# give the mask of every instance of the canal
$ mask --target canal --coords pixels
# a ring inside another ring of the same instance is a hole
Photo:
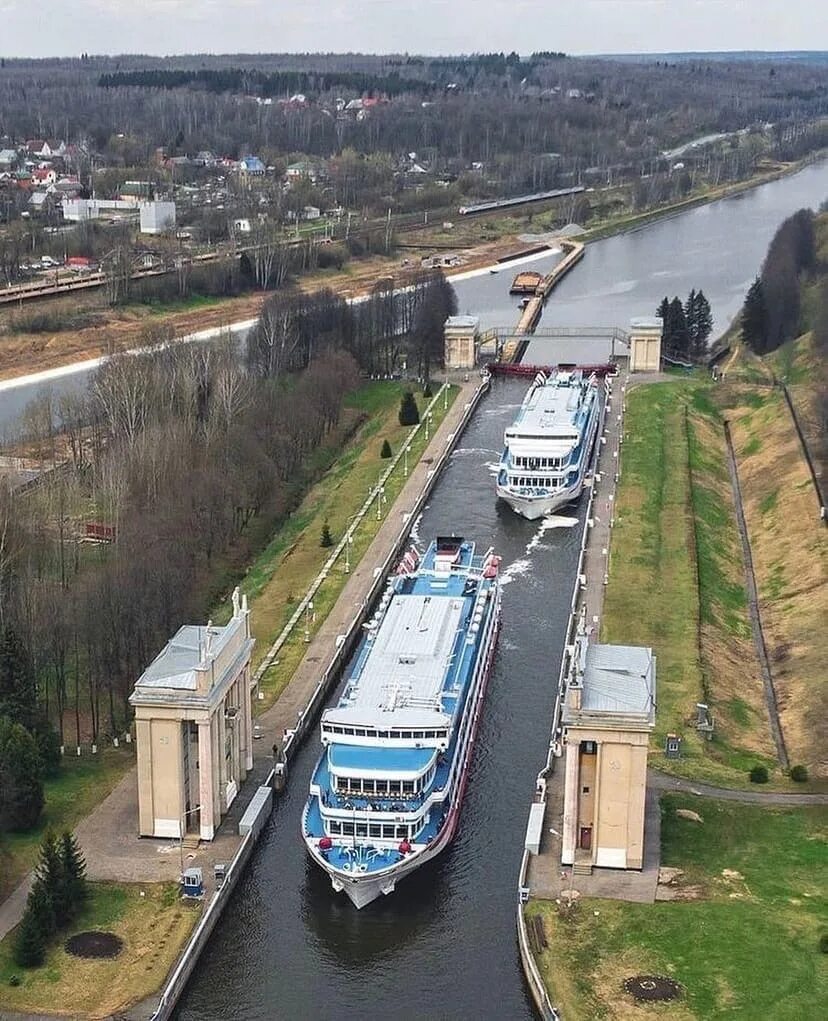
[[[828,162],[824,161],[740,195],[703,206],[622,235],[591,243],[582,262],[555,289],[541,321],[541,327],[597,325],[626,327],[633,316],[652,315],[664,294],[685,296],[691,288],[703,289],[711,304],[715,322],[714,335],[724,330],[737,312],[748,287],[759,268],[772,235],[782,220],[803,206],[818,207],[828,196]],[[515,326],[518,316],[518,300],[507,294],[514,272],[507,264],[494,274],[485,273],[455,282],[459,311],[480,315],[483,328]],[[13,426],[26,404],[44,388],[40,383],[7,388],[0,385],[0,437]],[[530,344],[525,360],[542,364],[571,359],[572,348],[539,339]],[[86,385],[90,371],[68,371],[48,384],[56,395]],[[561,257],[558,253],[532,263],[532,268],[544,273]]]
[[[506,565],[503,626],[458,837],[445,854],[402,883],[395,894],[357,913],[342,896],[334,896],[324,875],[307,860],[299,835],[300,815],[319,745],[309,740],[294,762],[290,782],[235,897],[202,958],[176,1015],[183,1021],[210,1021],[231,1016],[259,1019],[334,1017],[340,1019],[422,1015],[438,1018],[533,1018],[515,947],[516,884],[527,814],[536,773],[544,758],[566,614],[578,552],[577,520],[559,518],[555,527],[522,521],[494,502],[492,472],[505,430],[519,405],[525,383],[498,379],[476,414],[433,493],[418,529],[423,541],[442,531],[461,533],[500,551]],[[828,168],[823,164],[733,199],[700,208],[641,231],[590,245],[584,262],[555,290],[542,325],[625,325],[632,316],[652,314],[660,297],[701,287],[710,298],[720,330],[735,313],[780,220],[803,205],[817,206],[828,192]],[[509,326],[517,304],[507,293],[512,274],[506,271],[456,283],[460,311],[480,313],[484,326]],[[555,361],[555,350],[544,340],[531,360]]]
[[[549,734],[552,701],[580,536],[576,517],[558,519],[554,528],[520,519],[494,501],[492,471],[505,428],[513,418],[526,388],[521,380],[498,380],[482,403],[438,483],[417,529],[424,543],[435,534],[456,532],[474,538],[483,549],[494,544],[506,563],[502,630],[457,838],[448,851],[403,882],[392,896],[357,912],[345,897],[334,895],[326,876],[307,859],[299,834],[300,817],[319,743],[308,741],[292,765],[290,781],[249,868],[199,964],[176,1017],[190,1021],[234,1017],[253,1019],[429,1017],[532,1019],[516,951],[515,918],[517,879],[528,807]]]

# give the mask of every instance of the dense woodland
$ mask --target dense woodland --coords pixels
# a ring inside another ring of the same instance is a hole
[[[27,409],[24,431],[47,460],[66,463],[29,492],[15,492],[0,482],[0,831],[34,825],[43,805],[42,776],[60,766],[59,746],[121,733],[130,720],[127,699],[136,678],[185,619],[203,619],[295,505],[326,462],[323,447],[337,448],[356,421],[342,416],[343,402],[364,374],[396,373],[404,359],[425,379],[440,365],[443,323],[456,307],[454,292],[439,272],[413,276],[395,296],[393,279],[378,285],[367,302],[350,305],[329,293],[306,295],[290,290],[277,291],[265,306],[244,354],[231,339],[216,344],[163,348],[149,355],[112,357],[95,375],[86,394],[56,400],[47,394]],[[90,545],[79,540],[88,521],[104,527],[115,542]]]
[[[772,144],[778,156],[793,156],[818,146],[805,126],[828,112],[828,94],[823,65],[798,62],[662,62],[636,63],[541,54],[522,60],[515,55],[492,54],[466,58],[441,59],[319,55],[152,58],[148,57],[90,58],[74,61],[6,61],[0,72],[0,136],[83,139],[111,165],[147,166],[160,145],[171,154],[208,150],[231,157],[258,151],[269,163],[294,153],[330,158],[350,148],[366,158],[396,157],[415,150],[422,158],[434,157],[441,169],[462,174],[473,160],[486,163],[486,173],[503,193],[552,186],[590,168],[642,171],[648,159],[698,136],[772,124]],[[338,115],[335,102],[365,95],[388,97],[363,119]],[[305,104],[258,104],[262,97],[288,100],[297,90],[306,96]]]

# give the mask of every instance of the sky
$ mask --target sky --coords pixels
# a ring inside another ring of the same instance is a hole
[[[0,0],[0,56],[70,56],[82,53],[147,53],[161,55],[200,52],[399,52],[437,54],[502,51],[562,50],[571,54],[752,49],[766,50],[828,49],[828,14],[824,0],[303,0],[72,0],[42,5],[28,0]]]

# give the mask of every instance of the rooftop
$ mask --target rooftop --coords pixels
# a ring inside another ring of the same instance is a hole
[[[656,681],[655,658],[651,648],[634,646],[589,644],[583,636],[578,636],[573,660],[574,670],[569,679],[569,690],[581,688],[581,708],[574,707],[571,697],[566,699],[562,721],[567,724],[596,721],[603,717],[624,717],[652,727],[655,721],[655,687]]]
[[[517,431],[522,438],[563,439],[577,439],[579,431],[576,419],[581,406],[581,396],[583,381],[580,373],[559,372],[549,378],[545,384],[535,386],[528,395],[514,423],[509,430],[510,435]]]
[[[228,637],[229,627],[183,625],[138,679],[136,687],[153,688],[169,688],[193,692],[198,688],[196,670],[204,669],[209,659],[215,657]]]
[[[443,325],[447,328],[475,328],[479,326],[480,321],[479,317],[466,314],[461,314],[448,317]]]

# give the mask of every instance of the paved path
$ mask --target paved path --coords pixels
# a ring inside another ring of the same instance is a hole
[[[75,832],[85,856],[89,879],[139,883],[177,881],[182,864],[203,868],[207,897],[214,891],[213,864],[230,861],[239,843],[238,823],[258,785],[264,782],[274,765],[273,745],[281,746],[285,731],[295,727],[298,716],[316,688],[321,672],[335,654],[337,637],[343,633],[365,599],[375,579],[375,570],[383,563],[404,525],[410,521],[411,511],[430,476],[433,465],[458,429],[468,404],[481,381],[475,373],[470,375],[434,434],[421,460],[412,468],[407,481],[361,560],[355,566],[329,615],[316,632],[294,676],[275,704],[254,720],[261,728],[262,738],[254,743],[254,767],[210,844],[202,843],[196,851],[183,850],[177,841],[137,837],[137,776],[134,766],[102,803],[78,825]],[[31,880],[29,875],[0,906],[0,939],[21,921]]]
[[[806,805],[828,805],[828,794],[820,793],[791,793],[768,791],[745,791],[719,787],[669,775],[653,769],[648,769],[648,786],[659,791],[680,791],[700,796],[735,802],[785,806],[790,807]]]

